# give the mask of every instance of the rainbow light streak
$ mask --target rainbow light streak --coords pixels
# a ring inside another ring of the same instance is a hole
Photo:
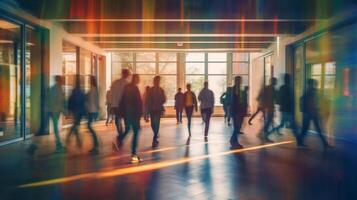
[[[222,152],[211,154],[199,156],[191,157],[186,157],[178,159],[149,164],[130,167],[103,172],[99,172],[89,173],[67,177],[54,179],[25,184],[18,186],[18,188],[23,188],[38,187],[50,185],[66,183],[79,180],[86,179],[101,178],[105,178],[117,176],[121,176],[131,174],[159,169],[173,166],[191,162],[196,161],[203,160],[216,157],[245,152],[266,148],[271,147],[293,143],[295,141],[287,141],[269,144],[250,147],[242,149],[239,149]]]

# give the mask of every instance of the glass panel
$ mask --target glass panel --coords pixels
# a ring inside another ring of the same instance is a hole
[[[322,65],[320,64],[313,64],[311,67],[311,75],[321,75],[322,71]]]
[[[227,72],[227,67],[226,63],[208,63],[208,74],[226,74]]]
[[[25,87],[26,107],[26,133],[28,134],[33,133],[39,130],[41,123],[41,104],[41,99],[41,95],[42,91],[41,84],[41,70],[42,56],[41,31],[30,27],[26,27],[26,34],[27,38],[26,47],[26,71],[25,69],[26,77]]]
[[[215,105],[220,105],[220,100],[219,100],[221,95],[225,92],[227,87],[227,83],[226,76],[218,75],[210,75],[209,77],[208,75],[209,88],[214,92],[215,100]]]
[[[92,67],[91,56],[92,56],[90,51],[84,49],[80,49],[80,69],[81,81],[81,85],[82,89],[86,92],[89,91],[90,87],[90,83],[89,78],[92,74]]]
[[[226,62],[227,60],[227,53],[208,53],[208,61],[221,61]]]
[[[175,63],[159,63],[159,74],[176,74],[177,72],[177,64]]]
[[[334,89],[335,85],[335,76],[325,76],[324,85],[324,89]]]
[[[192,92],[193,90],[198,96],[198,92],[203,88],[203,84],[205,80],[204,77],[205,76],[195,75],[187,75],[186,78],[186,84],[190,83],[192,88]]]
[[[70,93],[74,86],[75,82],[75,76],[77,73],[77,57],[76,46],[66,42],[63,42],[62,62],[62,70],[64,78],[64,82],[65,94],[67,98],[69,97]]]
[[[327,62],[329,63],[325,63],[325,74],[328,75],[334,75],[336,72],[335,73],[336,69],[336,62]]]
[[[249,74],[249,64],[247,63],[239,63],[233,62],[233,74]]]
[[[133,53],[112,53],[112,61],[115,62],[133,62]]]
[[[203,74],[205,73],[204,70],[205,72],[204,67],[204,63],[186,63],[186,74]]]
[[[300,99],[303,93],[303,81],[302,81],[304,77],[303,76],[303,46],[298,46],[294,51],[294,93],[295,113],[295,118],[300,125],[301,125],[301,120],[300,103]]]
[[[248,62],[249,60],[249,53],[233,53],[233,61],[244,61]]]
[[[137,53],[136,56],[136,60],[139,61],[153,61],[157,60],[155,58],[155,53],[143,52],[141,53]]]
[[[173,75],[163,75],[165,76],[161,76],[161,86],[164,90],[166,94],[167,100],[166,105],[170,106],[174,105],[174,97],[177,91],[177,77]]]
[[[186,56],[186,62],[193,61],[203,61],[205,60],[204,56],[205,57],[204,53],[187,53]]]
[[[143,94],[145,90],[146,85],[147,86],[150,86],[151,88],[153,81],[153,79],[154,75],[139,75],[140,79],[140,82],[138,86],[141,94]]]
[[[156,74],[155,65],[155,63],[137,63],[136,66],[136,73],[139,74]]]
[[[21,137],[21,95],[20,69],[21,47],[22,40],[21,39],[21,30],[20,26],[4,20],[0,18],[0,89],[0,142],[12,139]]]
[[[177,54],[175,53],[160,53],[158,54],[159,56],[159,61],[176,61],[177,59]]]

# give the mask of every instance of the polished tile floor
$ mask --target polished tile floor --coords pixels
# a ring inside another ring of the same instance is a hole
[[[232,128],[224,124],[222,118],[213,118],[209,136],[206,141],[203,136],[203,126],[199,118],[195,118],[193,125],[193,136],[187,141],[187,132],[185,124],[177,126],[174,119],[163,119],[160,131],[160,147],[154,150],[150,148],[152,135],[149,124],[143,123],[139,144],[139,155],[143,158],[144,162],[140,164],[130,164],[130,137],[126,140],[124,148],[119,152],[113,151],[112,142],[115,133],[113,123],[106,127],[103,122],[98,122],[95,126],[100,139],[101,146],[99,155],[90,155],[88,151],[91,145],[89,135],[84,126],[81,133],[84,144],[81,150],[76,149],[74,142],[68,146],[67,154],[54,154],[53,135],[34,138],[40,147],[33,157],[26,154],[26,149],[30,146],[30,141],[22,142],[0,147],[0,199],[97,199],[101,200],[114,199],[218,199],[315,199],[357,199],[357,161],[356,144],[333,141],[335,148],[324,150],[316,137],[311,136],[307,138],[308,149],[297,149],[289,131],[282,130],[283,135],[274,135],[270,137],[277,142],[270,144],[262,144],[257,137],[260,127],[259,123],[244,127],[245,134],[240,139],[245,148],[240,150],[230,150],[228,142]]]

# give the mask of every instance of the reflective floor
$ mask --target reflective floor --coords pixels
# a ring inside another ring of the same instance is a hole
[[[203,136],[203,126],[199,118],[195,118],[193,125],[193,135],[188,142],[186,125],[176,125],[175,119],[163,119],[160,131],[160,145],[156,150],[151,149],[152,132],[148,124],[144,124],[140,137],[139,148],[139,155],[145,160],[140,164],[130,164],[130,151],[131,137],[127,139],[121,152],[113,151],[112,141],[115,134],[113,123],[106,127],[103,122],[96,123],[95,128],[98,132],[101,144],[100,154],[91,156],[88,152],[91,145],[89,135],[84,126],[81,133],[84,144],[81,150],[77,150],[74,142],[68,146],[67,154],[54,154],[53,135],[36,138],[40,146],[33,158],[25,153],[31,141],[22,142],[6,146],[0,148],[0,199],[98,199],[102,200],[113,199],[269,199],[357,199],[357,165],[356,144],[332,141],[335,147],[331,149],[323,150],[322,146],[314,135],[307,137],[308,149],[297,149],[291,134],[288,130],[281,130],[282,135],[274,135],[270,138],[277,142],[263,145],[257,137],[260,127],[258,123],[244,128],[245,135],[240,138],[245,149],[231,150],[228,145],[228,141],[232,128],[224,124],[222,118],[213,118],[209,136],[206,141]]]

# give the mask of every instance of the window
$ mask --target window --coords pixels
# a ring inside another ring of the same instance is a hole
[[[207,79],[209,83],[209,88],[214,92],[215,96],[215,103],[216,105],[220,105],[220,101],[219,99],[222,94],[226,91],[227,85],[227,53],[208,53],[207,56],[208,60],[207,67],[208,65],[207,75]]]
[[[161,76],[161,86],[165,91],[167,98],[166,106],[167,105],[171,106],[174,105],[174,96],[176,92],[177,88],[177,53],[165,52],[160,53],[148,52],[124,53],[112,52],[112,81],[120,77],[121,70],[124,68],[130,69],[132,72],[140,75],[140,79],[139,88],[141,93],[144,93],[146,85],[152,87],[153,82],[153,78],[156,74]]]
[[[242,86],[249,86],[249,78],[250,54],[248,53],[233,53],[232,56],[232,67],[233,81],[231,82],[234,82],[234,77],[237,76],[241,76],[242,78]]]
[[[191,84],[191,88],[193,92],[195,92],[197,96],[202,87],[205,80],[205,53],[186,53],[186,64],[185,68],[186,74],[185,81],[186,79],[186,84]]]

